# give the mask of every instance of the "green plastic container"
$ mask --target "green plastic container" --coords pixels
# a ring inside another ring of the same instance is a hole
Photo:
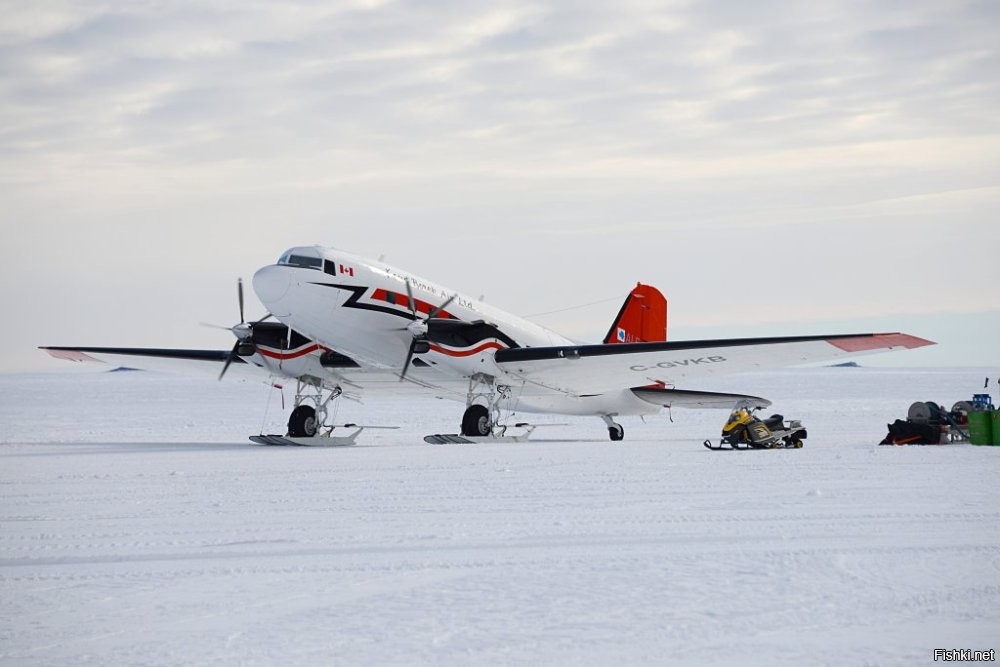
[[[971,443],[975,445],[991,445],[993,440],[992,423],[996,412],[991,412],[975,410],[968,413],[968,418],[969,438]]]
[[[992,445],[996,446],[1000,446],[1000,410],[996,410],[992,412]]]

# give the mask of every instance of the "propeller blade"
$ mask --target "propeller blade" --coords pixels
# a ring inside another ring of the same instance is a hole
[[[408,306],[414,319],[418,319],[418,316],[416,306],[416,302],[414,298],[410,279],[408,277],[405,282],[408,300]]]
[[[224,330],[231,331],[231,327],[224,326],[215,324],[203,322],[199,322],[199,325],[203,327]]]
[[[275,317],[270,313],[266,313],[265,316],[259,319],[252,323],[253,324],[258,324],[263,322],[269,319]]]
[[[238,278],[238,297],[240,317],[240,323],[245,323],[244,310],[244,298],[243,283],[242,278]]]
[[[404,365],[402,371],[400,375],[400,382],[406,379],[405,378],[413,357],[415,348],[417,343],[417,339],[415,337],[410,344]]]
[[[236,357],[240,343],[238,340],[234,345],[229,355],[226,360],[218,378],[219,382],[222,380],[230,365]]]
[[[421,320],[416,307],[411,282],[408,278],[405,282],[408,300],[408,305],[414,321],[401,330],[410,331],[412,338],[400,376],[400,382],[405,379],[417,347],[421,346],[422,353],[427,351],[427,326],[432,319],[442,312],[457,298],[458,294],[454,294],[438,306],[432,308],[426,318]]]
[[[444,311],[451,302],[456,298],[457,298],[458,294],[456,293],[451,296],[443,303],[432,310],[425,320],[428,321],[436,317],[439,313]]]

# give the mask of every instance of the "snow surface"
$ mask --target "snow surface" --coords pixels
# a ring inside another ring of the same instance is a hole
[[[455,431],[461,405],[442,401],[372,400],[341,405],[341,420],[403,426],[399,431],[368,431],[354,448],[277,448],[250,445],[246,434],[283,431],[279,392],[262,386],[135,373],[0,376],[0,663],[13,665],[160,664],[437,664],[605,664],[794,665],[933,664],[933,648],[1000,649],[1000,448],[965,445],[878,447],[887,422],[903,416],[913,400],[934,400],[947,406],[980,390],[986,369],[817,368],[736,376],[690,387],[764,395],[775,401],[774,410],[803,421],[811,434],[803,450],[736,453],[705,451],[700,440],[717,435],[725,415],[717,411],[679,411],[652,420],[625,419],[626,442],[610,443],[598,418],[536,418],[571,425],[538,430],[538,440],[526,444],[426,445],[424,434]]]

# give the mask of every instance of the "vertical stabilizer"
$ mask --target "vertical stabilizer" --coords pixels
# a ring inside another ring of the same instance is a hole
[[[661,342],[667,340],[667,300],[659,290],[653,286],[637,283],[623,304],[615,320],[604,339],[604,344],[644,342]]]

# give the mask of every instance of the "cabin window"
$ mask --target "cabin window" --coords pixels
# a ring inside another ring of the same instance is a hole
[[[323,267],[324,272],[331,275],[336,275],[336,263],[332,261],[328,260],[324,260]]]

